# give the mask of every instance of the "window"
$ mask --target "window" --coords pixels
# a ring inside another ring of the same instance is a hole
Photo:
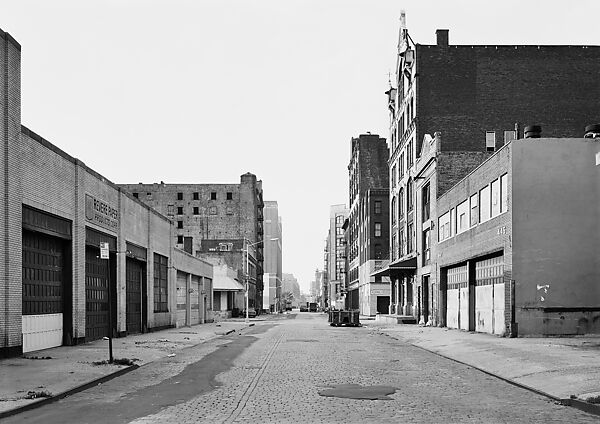
[[[199,200],[199,192],[193,192],[193,200]]]
[[[406,236],[407,240],[407,253],[411,253],[413,250],[413,223],[410,223],[407,228],[407,234]]]
[[[177,214],[179,215],[183,215],[183,207],[179,206],[178,208],[177,206]]]
[[[183,244],[184,240],[184,236],[182,235],[177,235],[177,244]]]
[[[396,223],[396,198],[394,197],[393,196],[391,204],[392,213],[391,222],[392,220],[392,225],[395,225]]]
[[[494,151],[495,149],[495,132],[493,131],[487,131],[486,134],[486,150],[489,151]]]
[[[456,233],[456,213],[454,208],[453,207],[450,211],[450,232],[449,237],[453,237]]]
[[[133,197],[138,198],[139,198],[139,193],[135,192],[133,193]]]
[[[423,187],[422,192],[422,222],[429,220],[430,216],[430,184],[428,183]]]
[[[377,214],[381,214],[381,208],[382,202],[380,201],[375,201],[374,204],[374,213]]]
[[[193,207],[193,214],[195,215],[199,215],[199,207]]]
[[[448,239],[450,236],[450,214],[451,213],[447,212],[438,218],[438,240],[441,241]]]
[[[177,228],[179,229],[183,229],[183,221],[177,221]]]
[[[500,201],[500,180],[498,179],[491,183],[491,217],[494,217],[500,214],[500,208],[501,210]]]
[[[226,214],[229,215],[233,215],[233,208],[229,206],[226,209]]]
[[[391,259],[394,260],[396,259],[397,243],[396,233],[392,235],[391,250]]]
[[[470,226],[470,222],[469,215],[470,217],[469,208],[469,202],[470,201],[466,200],[459,205],[458,205],[456,209],[457,217],[457,225],[456,234],[459,234],[467,230]]]
[[[391,186],[393,189],[396,185],[396,165],[393,165],[391,171],[390,179],[391,181]]]
[[[506,144],[511,141],[516,139],[516,132],[514,131],[504,131],[504,144]]]
[[[501,211],[502,213],[507,211],[508,209],[508,178],[507,174],[505,174],[501,176],[501,189],[500,187],[501,193]]]
[[[381,223],[375,223],[374,232],[374,236],[377,237],[381,237],[381,233],[382,225]]]
[[[428,229],[423,232],[423,245],[422,249],[423,265],[429,264],[430,260],[430,230]]]
[[[409,168],[412,166],[413,162],[413,144],[412,140],[408,143],[407,148],[407,168]]]
[[[209,214],[212,215],[216,215],[217,213],[217,207],[215,206],[211,206],[209,209]]]
[[[481,190],[480,189],[479,195],[479,199],[480,217],[479,222],[482,223],[490,219],[490,190],[489,186],[487,186]]]
[[[211,192],[210,199],[211,200],[217,200],[217,192]]]
[[[174,216],[174,205],[171,204],[167,206],[167,216]]]
[[[412,194],[413,188],[413,182],[410,178],[407,184],[407,194],[406,192],[407,200],[407,210],[408,212],[412,211],[413,207],[413,198]]]
[[[399,179],[401,179],[404,175],[404,153],[402,153],[400,154],[399,163]]]
[[[177,195],[177,200],[183,200],[183,192],[178,192]]]
[[[478,198],[477,194],[470,196],[470,208],[471,212],[470,217],[470,227],[474,226],[478,224],[479,213],[478,204]]]
[[[231,192],[227,192],[226,195],[226,199],[229,200],[233,200],[233,193]]]
[[[404,228],[401,228],[399,234],[399,243],[398,248],[399,246],[398,254],[399,252],[399,257],[401,257],[404,255],[405,249],[405,237]]]
[[[154,253],[154,312],[168,312],[168,258],[164,256]]]
[[[403,189],[400,189],[398,197],[398,212],[399,220],[402,220],[404,215],[404,194]]]

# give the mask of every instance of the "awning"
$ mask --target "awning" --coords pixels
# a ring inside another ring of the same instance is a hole
[[[234,279],[228,276],[222,275],[215,275],[213,279],[213,291],[244,291],[244,286]]]
[[[371,276],[389,276],[400,273],[405,272],[415,271],[417,266],[417,257],[412,257],[407,259],[388,264],[388,265],[372,273]]]

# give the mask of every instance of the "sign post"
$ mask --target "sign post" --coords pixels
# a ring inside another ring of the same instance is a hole
[[[100,260],[107,260],[107,264],[108,300],[108,319],[109,323],[108,328],[109,354],[109,361],[110,363],[114,362],[112,342],[112,310],[111,281],[110,277],[111,273],[110,267],[109,244],[108,242],[100,242]]]

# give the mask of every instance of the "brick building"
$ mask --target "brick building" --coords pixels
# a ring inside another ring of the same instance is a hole
[[[159,212],[174,220],[176,224],[173,244],[194,256],[217,260],[242,273],[239,280],[243,282],[246,271],[245,249],[248,245],[249,259],[249,307],[259,311],[263,309],[264,248],[263,244],[264,228],[262,183],[254,174],[246,173],[240,177],[240,184],[165,184],[164,182],[151,184],[119,184],[121,188]],[[244,293],[237,293],[236,296],[243,297]],[[241,303],[238,298],[236,304]]]
[[[591,138],[525,138],[509,142],[454,186],[438,198],[436,226],[437,252],[432,263],[439,274],[441,323],[449,327],[502,335],[559,335],[600,333],[600,293],[598,286],[600,271],[600,233],[597,228],[600,218],[600,140]]]
[[[363,134],[351,140],[351,158],[348,166],[349,176],[349,203],[350,207],[347,226],[347,307],[351,309],[359,309],[362,315],[372,315],[389,312],[390,296],[390,285],[388,276],[371,276],[378,263],[388,258],[389,246],[389,186],[387,161],[389,154],[385,139],[373,134]]]
[[[348,208],[343,204],[339,204],[330,206],[329,228],[325,251],[326,258],[325,265],[326,265],[325,272],[326,287],[329,304],[324,306],[340,309],[343,309],[345,305],[345,279],[346,259],[345,250],[346,244],[344,234],[343,225],[348,216],[349,212]]]
[[[389,160],[391,233],[390,238],[390,263],[379,273],[392,277],[392,311],[399,315],[409,315],[425,322],[433,322],[441,318],[431,313],[432,296],[439,287],[437,276],[423,269],[423,247],[429,243],[436,215],[424,216],[421,209],[424,198],[431,205],[458,181],[493,153],[512,140],[524,137],[520,122],[542,124],[545,135],[551,137],[572,137],[588,124],[597,120],[597,100],[600,96],[599,62],[600,46],[450,45],[448,30],[438,30],[436,45],[416,44],[409,35],[402,15],[398,47],[395,85],[387,92],[390,115]],[[420,161],[423,150],[432,151],[423,144],[431,141],[435,131],[444,135],[435,145],[433,158]],[[427,177],[435,175],[435,184],[428,184]]]
[[[276,201],[264,201],[264,208],[264,277],[263,309],[272,312],[280,312],[282,309],[281,303],[282,287],[282,225],[281,218],[278,211],[278,205]]]
[[[0,31],[0,162],[0,208],[0,288],[0,356],[10,356],[55,346],[76,344],[110,335],[122,336],[161,328],[202,323],[212,318],[212,265],[176,248],[173,242],[174,229],[172,221],[141,202],[77,159],[72,157],[21,124],[20,45],[8,34]],[[102,258],[100,243],[107,245],[107,259]]]

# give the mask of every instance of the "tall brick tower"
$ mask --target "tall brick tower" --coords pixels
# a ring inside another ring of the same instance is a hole
[[[21,46],[11,35],[0,30],[0,188],[0,344],[0,356],[19,354],[21,348],[21,289],[21,251],[22,191],[20,186],[18,146],[21,130],[21,91],[20,76]]]

